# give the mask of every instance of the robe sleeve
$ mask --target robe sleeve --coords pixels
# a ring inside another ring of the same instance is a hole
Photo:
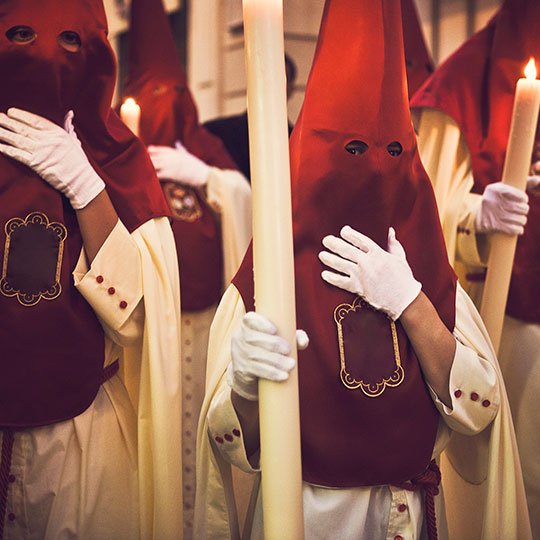
[[[92,307],[102,325],[107,336],[114,342],[123,346],[133,345],[142,337],[144,322],[144,305],[142,301],[143,292],[139,250],[135,242],[120,219],[107,238],[89,268],[84,246],[73,273],[75,286]]]
[[[211,166],[207,186],[207,200],[210,206],[220,215],[223,253],[224,273],[224,282],[226,288],[230,283],[242,261],[251,238],[251,189],[247,180],[240,172],[232,170],[223,170]]]

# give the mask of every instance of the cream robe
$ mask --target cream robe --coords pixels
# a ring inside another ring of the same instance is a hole
[[[505,394],[497,364],[483,324],[470,299],[459,286],[456,301],[456,336],[458,343],[450,380],[453,409],[448,409],[431,393],[441,417],[434,456],[438,456],[449,443],[459,459],[462,439],[467,441],[472,458],[476,456],[486,465],[478,474],[487,473],[487,479],[482,486],[487,492],[487,500],[468,499],[467,503],[473,508],[478,522],[461,528],[462,512],[450,514],[451,530],[460,530],[464,534],[455,538],[480,540],[530,538],[519,510],[520,478]],[[245,454],[240,426],[230,399],[230,392],[223,373],[230,361],[230,340],[246,309],[236,288],[231,286],[226,293],[218,309],[211,331],[208,360],[207,393],[199,421],[197,471],[199,486],[197,495],[195,533],[197,539],[235,539],[239,536],[231,484],[231,463],[249,472],[254,472]],[[304,484],[304,514],[308,539],[336,537],[343,538],[356,537],[362,531],[365,539],[392,538],[397,534],[405,538],[423,538],[421,495],[389,487],[359,488],[352,490],[330,489]],[[259,538],[261,534],[260,505],[255,502],[253,529],[249,521],[242,538]],[[453,467],[447,467],[443,483],[454,497],[452,480],[456,475]],[[441,496],[437,500],[440,537],[445,538],[445,518],[441,510]],[[476,402],[469,399],[473,391],[481,397]],[[462,390],[461,397],[455,397],[454,391]],[[505,490],[506,498],[502,499],[500,490]],[[491,423],[480,435],[474,435]],[[471,467],[470,474],[478,472]]]
[[[182,458],[183,468],[184,540],[193,539],[193,524],[196,483],[195,479],[196,443],[197,423],[204,396],[205,386],[207,348],[210,328],[217,306],[215,305],[198,312],[182,311],[182,399],[183,417]],[[219,217],[222,242],[224,289],[233,278],[242,260],[251,238],[251,189],[245,177],[237,171],[219,169],[211,166],[206,188],[206,200]],[[236,494],[242,508],[247,508],[250,489],[245,488]],[[238,482],[239,487],[249,486],[250,478]]]
[[[479,307],[483,285],[482,279],[489,254],[489,235],[481,234],[477,235],[475,229],[475,217],[482,195],[470,193],[473,181],[470,157],[467,145],[456,122],[442,112],[426,108],[413,111],[413,118],[418,134],[418,145],[421,158],[434,187],[449,256],[463,285]],[[504,322],[499,359],[514,420],[534,538],[540,538],[540,461],[537,456],[540,445],[540,411],[536,398],[540,385],[540,325],[527,324],[507,316]]]
[[[180,539],[182,518],[180,363],[179,289],[177,260],[172,233],[167,218],[158,218],[144,223],[130,235],[121,222],[117,223],[88,269],[83,249],[74,273],[75,285],[94,309],[105,331],[105,366],[121,358],[120,372],[102,385],[94,401],[86,411],[71,420],[47,426],[17,431],[15,435],[4,534],[5,540],[59,540],[77,538],[88,540],[121,539],[161,540]]]

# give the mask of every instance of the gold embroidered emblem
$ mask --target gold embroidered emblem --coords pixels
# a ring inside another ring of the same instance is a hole
[[[202,209],[196,193],[193,189],[170,182],[163,183],[163,190],[174,218],[183,221],[192,222],[202,217]]]
[[[404,373],[401,363],[395,322],[389,318],[394,354],[395,369],[390,377],[382,377],[380,381],[376,382],[366,382],[362,379],[358,380],[354,378],[351,374],[347,372],[345,357],[345,348],[343,334],[342,322],[350,312],[355,312],[368,305],[358,296],[354,301],[352,305],[344,303],[337,306],[334,311],[334,319],[337,325],[341,367],[340,372],[340,378],[345,387],[352,390],[360,388],[365,395],[369,397],[376,397],[381,395],[387,387],[397,387],[404,381]]]
[[[6,237],[2,275],[0,283],[0,292],[7,297],[16,296],[20,304],[30,307],[37,304],[41,299],[52,300],[60,295],[61,291],[60,277],[64,246],[64,242],[67,237],[67,229],[63,224],[56,222],[50,222],[46,215],[40,212],[32,212],[25,219],[15,218],[8,221],[5,226]]]

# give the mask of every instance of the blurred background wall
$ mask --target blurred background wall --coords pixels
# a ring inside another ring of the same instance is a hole
[[[242,0],[163,0],[166,7],[181,56],[184,60],[190,86],[198,105],[201,121],[242,112],[246,109],[246,92],[242,21]],[[484,25],[501,4],[501,0],[415,0],[427,44],[437,65],[446,58],[469,36]],[[294,122],[299,112],[316,42],[324,0],[284,0],[285,50],[298,67],[294,93],[289,101],[289,119]],[[129,0],[104,0],[109,20],[109,36],[119,59],[119,85],[121,81],[125,59],[128,25]]]

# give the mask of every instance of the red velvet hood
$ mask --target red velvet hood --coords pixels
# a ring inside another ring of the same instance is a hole
[[[133,97],[141,107],[140,136],[146,144],[172,146],[178,139],[192,153],[210,165],[227,169],[237,169],[236,165],[225,149],[221,140],[210,133],[199,124],[197,109],[187,83],[185,71],[177,51],[166,14],[163,8],[161,0],[132,0],[128,62],[128,66],[123,93],[125,97]]]
[[[124,96],[135,98],[141,108],[140,137],[146,145],[173,146],[178,139],[193,154],[209,165],[224,169],[237,169],[236,165],[227,152],[221,140],[199,125],[197,109],[187,83],[186,77],[161,0],[132,0],[127,77],[125,81]],[[199,311],[217,303],[221,295],[223,284],[223,270],[221,236],[218,220],[200,193],[188,186],[176,187],[171,183],[164,183],[163,187],[169,204],[173,210],[173,227],[179,262],[182,309],[186,311]],[[175,207],[188,208],[187,212],[176,212]],[[173,196],[183,192],[183,196]]]
[[[408,93],[411,98],[428,77],[433,73],[434,69],[433,62],[427,48],[415,5],[414,0],[401,0],[402,13],[404,48],[408,87]]]
[[[423,380],[416,356],[399,322],[395,325],[404,378],[395,385],[396,348],[393,341],[390,321],[381,313],[366,307],[358,308],[358,299],[352,294],[324,283],[320,275],[323,267],[316,256],[322,248],[321,239],[328,234],[338,235],[344,225],[352,226],[386,248],[389,225],[395,228],[414,273],[450,331],[454,327],[455,279],[447,259],[432,188],[419,160],[409,113],[399,0],[327,0],[304,103],[291,137],[291,160],[296,286],[297,326],[306,330],[311,340],[307,350],[299,353],[303,475],[306,481],[327,486],[353,486],[386,484],[406,480],[424,471],[429,463],[439,418]],[[340,379],[340,350],[344,355],[348,371],[375,387],[382,378],[389,382],[377,396],[346,388]],[[235,281],[248,307],[252,304],[251,263],[248,254]],[[400,155],[391,155],[390,150],[401,147]],[[352,145],[360,150],[356,154],[348,151]]]
[[[152,166],[142,145],[122,123],[111,109],[116,70],[114,56],[107,39],[106,17],[101,0],[87,0],[75,2],[71,0],[0,0],[0,67],[5,75],[0,86],[0,106],[3,111],[12,106],[22,108],[43,116],[61,125],[65,114],[70,108],[75,111],[74,126],[90,161],[107,185],[108,192],[122,221],[131,230],[153,217],[166,215],[168,211]],[[6,30],[19,25],[30,26],[39,37],[29,46],[16,45],[5,38]],[[77,32],[83,42],[79,52],[68,52],[58,45],[57,36],[66,29]]]
[[[535,0],[506,0],[501,8],[486,26],[472,37],[439,67],[412,99],[412,107],[428,107],[442,111],[454,119],[463,133],[470,151],[474,178],[474,192],[482,193],[486,185],[501,179],[512,114],[515,86],[531,56],[540,62],[540,3]],[[537,245],[540,234],[540,198],[530,197],[530,212],[524,234],[518,241],[506,312],[524,321],[540,322],[540,282],[537,269],[540,265],[540,255]]]

